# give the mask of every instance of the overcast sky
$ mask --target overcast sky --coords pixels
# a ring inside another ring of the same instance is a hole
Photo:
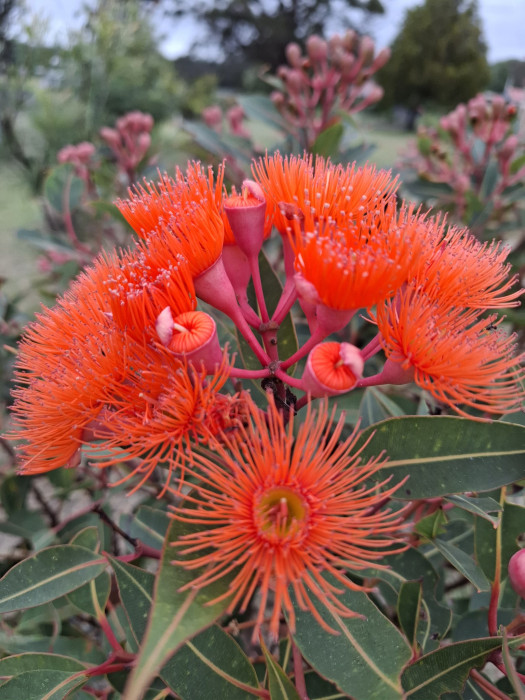
[[[485,37],[488,47],[488,60],[492,62],[513,58],[525,59],[525,0],[478,0],[479,8]],[[85,0],[25,0],[29,9],[39,11],[50,19],[50,32],[52,36],[66,36],[68,28],[79,24],[78,14]],[[406,9],[421,4],[421,0],[383,0],[387,14],[373,19],[367,30],[376,40],[380,47],[388,45],[398,33]],[[185,54],[195,38],[196,27],[192,22],[171,22],[159,16],[154,23],[165,37],[161,45],[164,53],[170,57],[174,57]]]

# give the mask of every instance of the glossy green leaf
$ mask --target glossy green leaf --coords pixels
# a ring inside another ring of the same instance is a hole
[[[405,188],[414,196],[423,201],[430,199],[439,198],[445,195],[448,196],[454,192],[448,183],[434,182],[426,180],[420,179],[413,181],[406,181],[403,183]]]
[[[0,686],[0,700],[64,700],[70,692],[84,684],[88,678],[86,674],[77,675],[71,672],[47,669],[26,671],[10,679]]]
[[[445,416],[396,417],[370,427],[363,432],[362,441],[374,434],[362,454],[363,460],[376,455],[385,450],[390,462],[377,473],[381,480],[392,475],[392,483],[399,483],[408,476],[408,481],[396,493],[396,498],[409,499],[432,498],[456,493],[489,491],[523,478],[523,466],[525,455],[525,427],[500,421],[481,421]]]
[[[302,611],[293,596],[292,600],[297,618],[294,639],[306,660],[323,676],[332,681],[343,691],[351,695],[354,700],[401,700],[402,692],[399,678],[402,670],[411,657],[411,650],[405,638],[364,593],[347,590],[339,597],[344,606],[363,617],[343,618],[331,614],[313,597],[314,605],[325,622],[339,633],[337,637],[322,628],[310,612]],[[340,588],[340,584],[333,580],[334,584]]]
[[[107,564],[100,556],[82,547],[71,545],[58,545],[43,550],[12,567],[0,581],[0,612],[7,612],[40,605],[56,599],[81,586],[101,574]]]
[[[480,198],[484,200],[490,197],[495,188],[500,176],[500,170],[498,160],[491,160],[486,168],[480,188]]]
[[[506,629],[503,629],[503,636],[502,655],[507,677],[512,686],[518,700],[525,700],[525,686],[520,679],[512,658],[510,652],[508,633]]]
[[[266,645],[262,641],[261,645],[265,660],[268,674],[268,681],[270,696],[270,700],[300,700],[300,697],[294,685],[267,649]]]
[[[427,539],[432,539],[443,532],[443,527],[446,521],[446,517],[442,510],[438,508],[438,510],[418,521],[415,526],[415,531],[421,536]]]
[[[153,599],[153,592],[155,575],[126,562],[122,562],[114,558],[109,558],[115,574],[121,601],[130,624],[135,644],[137,649],[144,635],[147,625],[148,617]]]
[[[248,688],[259,688],[256,671],[247,657],[233,638],[216,624],[197,635],[177,652],[160,671],[161,679],[183,700],[207,700],[214,697],[232,700],[252,700],[255,696]]]
[[[108,572],[103,571],[100,575],[67,595],[67,600],[82,612],[95,618],[98,618],[98,610],[104,610],[108,601],[111,587],[111,580]],[[95,526],[89,526],[74,535],[71,541],[71,544],[84,547],[96,553],[100,552],[100,545],[99,528]]]
[[[502,544],[501,555],[501,577],[506,578],[509,560],[519,547],[517,541],[524,531],[525,515],[525,508],[516,504],[505,502],[501,516],[502,522],[501,526],[502,530],[501,537]],[[492,581],[495,575],[495,566],[497,530],[488,522],[480,518],[476,518],[475,529],[475,547],[476,559],[488,579]]]
[[[397,607],[397,615],[401,629],[407,638],[411,646],[414,647],[417,640],[417,632],[420,618],[422,595],[422,584],[418,581],[406,581],[401,584]]]
[[[74,167],[70,164],[63,164],[55,167],[51,170],[44,183],[44,196],[52,207],[58,212],[63,213],[68,209],[71,211],[79,205],[85,189],[85,185],[82,179],[78,178],[74,173]]]
[[[338,152],[344,130],[342,123],[335,123],[328,127],[319,134],[312,145],[310,150],[315,155],[319,155],[326,158],[336,156]]]
[[[453,495],[446,498],[446,501],[455,505],[462,509],[486,519],[494,525],[498,524],[498,517],[490,515],[490,513],[502,511],[502,509],[498,502],[492,498],[488,497],[475,498],[462,495]]]
[[[252,94],[248,95],[238,95],[236,99],[243,109],[245,113],[249,118],[269,124],[271,126],[280,131],[286,131],[287,127],[286,123],[283,119],[270,98],[264,95],[258,94]]]
[[[47,670],[54,670],[72,673],[85,670],[86,665],[76,659],[60,655],[48,653],[25,653],[6,657],[0,660],[0,678],[18,675],[26,671]]]
[[[166,534],[162,558],[156,579],[153,604],[144,641],[126,689],[126,700],[140,700],[141,695],[161,668],[182,644],[203,629],[211,625],[227,608],[229,601],[229,596],[218,602],[211,604],[209,602],[228,592],[229,584],[234,574],[227,575],[202,590],[191,589],[180,592],[180,588],[189,583],[203,572],[199,570],[189,570],[173,563],[174,557],[184,558],[180,551],[171,545],[181,537],[195,531],[195,526],[173,520]]]
[[[374,387],[370,387],[365,390],[359,409],[360,427],[363,429],[389,418],[403,415],[402,409],[394,402],[383,394],[380,389]]]
[[[130,524],[129,531],[130,535],[140,540],[145,544],[156,549],[161,549],[163,544],[166,531],[170,521],[169,515],[164,511],[147,506],[142,505],[138,509]]]
[[[3,477],[0,486],[0,501],[5,512],[9,516],[14,513],[22,511],[25,507],[25,502],[31,486],[31,480],[28,478],[21,479],[18,475],[8,475]]]
[[[345,694],[340,693],[335,685],[323,678],[318,674],[311,670],[305,672],[305,682],[307,694],[309,700],[335,700],[338,698],[346,698],[349,697]]]
[[[63,656],[73,656],[87,663],[100,664],[105,660],[105,656],[98,647],[94,646],[91,640],[83,638],[66,636],[44,637],[40,634],[19,634],[0,630],[0,650],[8,654],[24,654],[28,652],[47,653],[51,652]]]
[[[436,537],[432,542],[445,559],[446,559],[464,576],[475,586],[478,592],[490,590],[490,584],[480,568],[479,568],[471,557],[458,547],[451,543]]]
[[[398,596],[404,581],[420,581],[422,586],[422,599],[421,606],[422,618],[418,630],[417,639],[423,650],[429,650],[437,645],[439,640],[444,638],[450,626],[452,615],[450,608],[440,603],[436,598],[436,592],[439,582],[439,577],[431,562],[418,549],[411,548],[403,552],[387,559],[388,569],[368,569],[365,575],[377,578],[391,586]]]
[[[502,637],[492,637],[451,644],[421,657],[404,671],[402,678],[402,683],[405,690],[407,699],[414,700],[439,700],[442,694],[446,692],[461,692],[469,673],[472,668],[481,668],[485,663],[490,653],[502,646]],[[519,638],[514,638],[513,645],[519,644]]]

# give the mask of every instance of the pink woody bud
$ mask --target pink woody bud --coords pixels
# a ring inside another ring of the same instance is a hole
[[[375,47],[374,41],[368,36],[363,36],[360,43],[359,52],[359,57],[365,66],[371,63],[373,59]]]
[[[525,598],[525,547],[514,554],[510,559],[508,569],[510,582],[513,589],[521,598]]]
[[[313,397],[331,396],[346,393],[355,387],[363,372],[364,362],[361,352],[358,348],[348,343],[328,342],[317,345],[309,354],[302,379],[304,387]]]
[[[202,113],[202,117],[205,123],[208,127],[219,131],[222,123],[222,110],[218,105],[214,105],[203,109]]]
[[[288,71],[286,79],[286,83],[290,94],[298,94],[301,90],[303,86],[304,80],[304,76],[301,70],[296,69]]]
[[[297,43],[289,43],[286,47],[285,52],[287,60],[290,65],[295,68],[301,68],[303,64],[303,60],[301,50]]]
[[[381,69],[389,60],[391,56],[391,52],[390,48],[386,47],[381,50],[377,55],[372,64],[371,69],[372,72],[375,72]]]
[[[326,60],[328,53],[328,47],[327,42],[317,35],[311,35],[306,42],[306,48],[309,59],[313,62],[322,62]]]
[[[139,135],[137,142],[137,147],[139,158],[143,157],[149,148],[151,144],[151,137],[149,133],[144,132]]]
[[[346,31],[346,32],[341,42],[342,47],[347,51],[352,51],[355,45],[357,37],[356,31],[350,29]]]
[[[121,139],[119,134],[116,130],[109,127],[102,127],[99,132],[102,139],[106,142],[108,146],[114,150],[120,149],[121,145]]]

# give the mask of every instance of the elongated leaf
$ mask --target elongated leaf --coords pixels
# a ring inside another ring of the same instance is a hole
[[[326,158],[335,156],[338,152],[344,129],[342,123],[335,123],[327,128],[318,135],[311,147],[311,152],[315,155],[319,155]]]
[[[131,536],[139,539],[145,544],[156,549],[161,549],[164,541],[164,537],[170,521],[169,516],[164,511],[146,506],[140,506],[137,511],[135,516],[131,522],[129,530]]]
[[[467,555],[464,551],[452,544],[439,538],[435,538],[432,542],[442,555],[464,576],[475,586],[478,592],[490,590],[490,584],[481,570],[475,563],[471,557]]]
[[[323,629],[310,612],[302,611],[293,596],[294,609],[297,617],[294,638],[303,655],[318,672],[356,700],[400,700],[402,695],[400,680],[401,671],[411,656],[411,650],[406,640],[396,627],[387,619],[364,593],[349,590],[339,597],[342,603],[363,618],[344,618],[333,616],[314,597],[314,603],[320,615],[339,635],[333,635]],[[341,587],[334,579],[330,579],[336,586]]]
[[[263,642],[261,645],[265,660],[268,673],[268,682],[271,700],[300,700],[300,697],[294,685],[270,653]]]
[[[128,618],[137,648],[145,633],[148,617],[153,600],[153,592],[155,576],[151,573],[125,562],[110,557],[111,563],[115,574],[122,604]]]
[[[125,693],[126,700],[140,700],[141,695],[161,668],[182,644],[203,629],[211,625],[227,608],[229,601],[229,596],[214,604],[206,603],[226,593],[234,574],[227,575],[205,589],[199,591],[191,589],[181,592],[180,588],[194,580],[202,571],[192,571],[173,564],[172,560],[176,556],[182,559],[182,555],[172,545],[178,538],[195,531],[195,527],[173,520],[166,534],[161,564],[156,579],[153,604],[144,641]]]
[[[60,655],[48,653],[24,653],[10,656],[0,660],[0,677],[8,677],[18,675],[26,671],[47,670],[54,670],[66,672],[75,672],[85,670],[86,665],[76,659]]]
[[[498,522],[498,517],[496,516],[489,515],[489,513],[502,511],[502,509],[498,502],[489,497],[479,498],[468,497],[463,495],[448,496],[446,500],[451,503],[463,509],[487,520],[495,526]]]
[[[87,680],[87,675],[77,675],[71,672],[56,670],[43,669],[43,670],[26,671],[12,678],[0,686],[0,700],[37,700],[63,700],[73,690],[84,684]]]
[[[185,644],[160,671],[161,679],[183,700],[207,700],[214,697],[232,700],[252,700],[256,696],[248,690],[259,686],[255,670],[247,657],[230,635],[215,624],[197,635]]]
[[[525,686],[519,677],[512,659],[509,646],[508,633],[505,628],[503,631],[503,641],[502,654],[508,680],[509,680],[516,694],[517,700],[525,700]]]
[[[376,577],[388,584],[399,595],[402,584],[408,581],[420,581],[422,585],[422,619],[418,629],[417,639],[423,650],[430,650],[437,645],[439,640],[445,637],[450,625],[452,614],[450,608],[440,603],[436,598],[436,592],[439,582],[438,574],[430,562],[419,550],[411,548],[402,553],[388,558],[389,569],[367,569],[366,576]]]
[[[401,584],[398,601],[397,612],[400,626],[412,647],[415,646],[417,639],[417,631],[420,619],[421,604],[422,596],[422,586],[420,581],[406,581]]]
[[[60,636],[52,638],[44,637],[40,634],[22,634],[0,631],[0,650],[6,653],[15,654],[23,654],[27,652],[49,653],[51,651],[56,654],[67,656],[73,655],[86,663],[100,664],[105,660],[105,656],[98,648],[94,646],[91,640],[77,637]]]
[[[252,94],[250,95],[241,95],[237,96],[237,100],[247,116],[257,121],[261,121],[270,125],[276,129],[281,131],[285,131],[287,127],[285,122],[281,116],[270,98],[264,95],[258,94]]]
[[[370,387],[365,390],[359,410],[359,415],[361,420],[360,425],[362,429],[366,428],[383,420],[393,417],[402,416],[403,412],[401,408],[387,397],[376,387]]]
[[[74,175],[74,168],[70,163],[57,166],[51,170],[44,184],[44,195],[53,208],[58,212],[63,213],[66,207],[71,211],[78,206],[81,200],[85,187],[84,181]]]
[[[104,570],[99,576],[68,594],[67,599],[77,608],[82,612],[91,616],[97,618],[98,610],[104,610],[110,594],[111,582],[109,574]],[[71,541],[71,544],[82,546],[96,553],[100,552],[100,545],[99,528],[95,526],[89,526],[74,535]]]
[[[439,700],[442,694],[446,692],[461,692],[471,668],[478,668],[484,665],[490,653],[502,647],[502,637],[491,637],[452,644],[425,655],[409,666],[403,673],[402,682],[407,697],[411,700]],[[517,637],[512,641],[512,645],[519,645],[519,638]]]
[[[40,605],[56,599],[81,586],[102,573],[107,564],[100,556],[82,547],[71,545],[58,545],[43,550],[12,567],[0,581],[0,612],[2,613]]]
[[[524,531],[525,515],[525,508],[516,504],[505,502],[503,508],[503,512],[501,516],[501,526],[502,530],[501,537],[502,544],[501,555],[501,566],[502,578],[506,577],[510,558],[519,549],[517,540]],[[493,581],[495,573],[497,531],[487,521],[476,517],[475,530],[475,546],[476,558],[481,568],[489,580]]]
[[[489,491],[523,478],[523,466],[525,455],[525,427],[500,421],[488,422],[445,416],[396,417],[370,427],[363,432],[362,440],[375,433],[362,454],[363,459],[377,455],[384,449],[390,462],[377,473],[382,479],[391,475],[393,484],[408,476],[409,480],[396,493],[396,498],[417,499],[430,498],[458,493]]]

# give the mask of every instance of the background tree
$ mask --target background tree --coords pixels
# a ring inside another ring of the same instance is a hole
[[[425,0],[424,4],[407,11],[402,29],[392,45],[392,57],[377,78],[385,91],[384,106],[400,104],[414,109],[423,103],[431,102],[445,107],[453,107],[459,102],[468,100],[487,86],[489,79],[489,69],[476,0]]]
[[[185,0],[165,0],[166,11],[176,16],[193,16],[205,29],[205,35],[201,37],[196,46],[217,46],[227,58],[227,62],[238,60],[251,64],[264,62],[274,69],[285,62],[285,46],[292,41],[302,41],[312,33],[325,34],[331,18],[337,17],[337,27],[343,30],[352,26],[351,10],[359,9],[367,16],[371,13],[384,13],[384,8],[381,0],[345,0],[341,3],[336,0],[280,0],[274,3],[263,0],[198,0],[190,4]]]

